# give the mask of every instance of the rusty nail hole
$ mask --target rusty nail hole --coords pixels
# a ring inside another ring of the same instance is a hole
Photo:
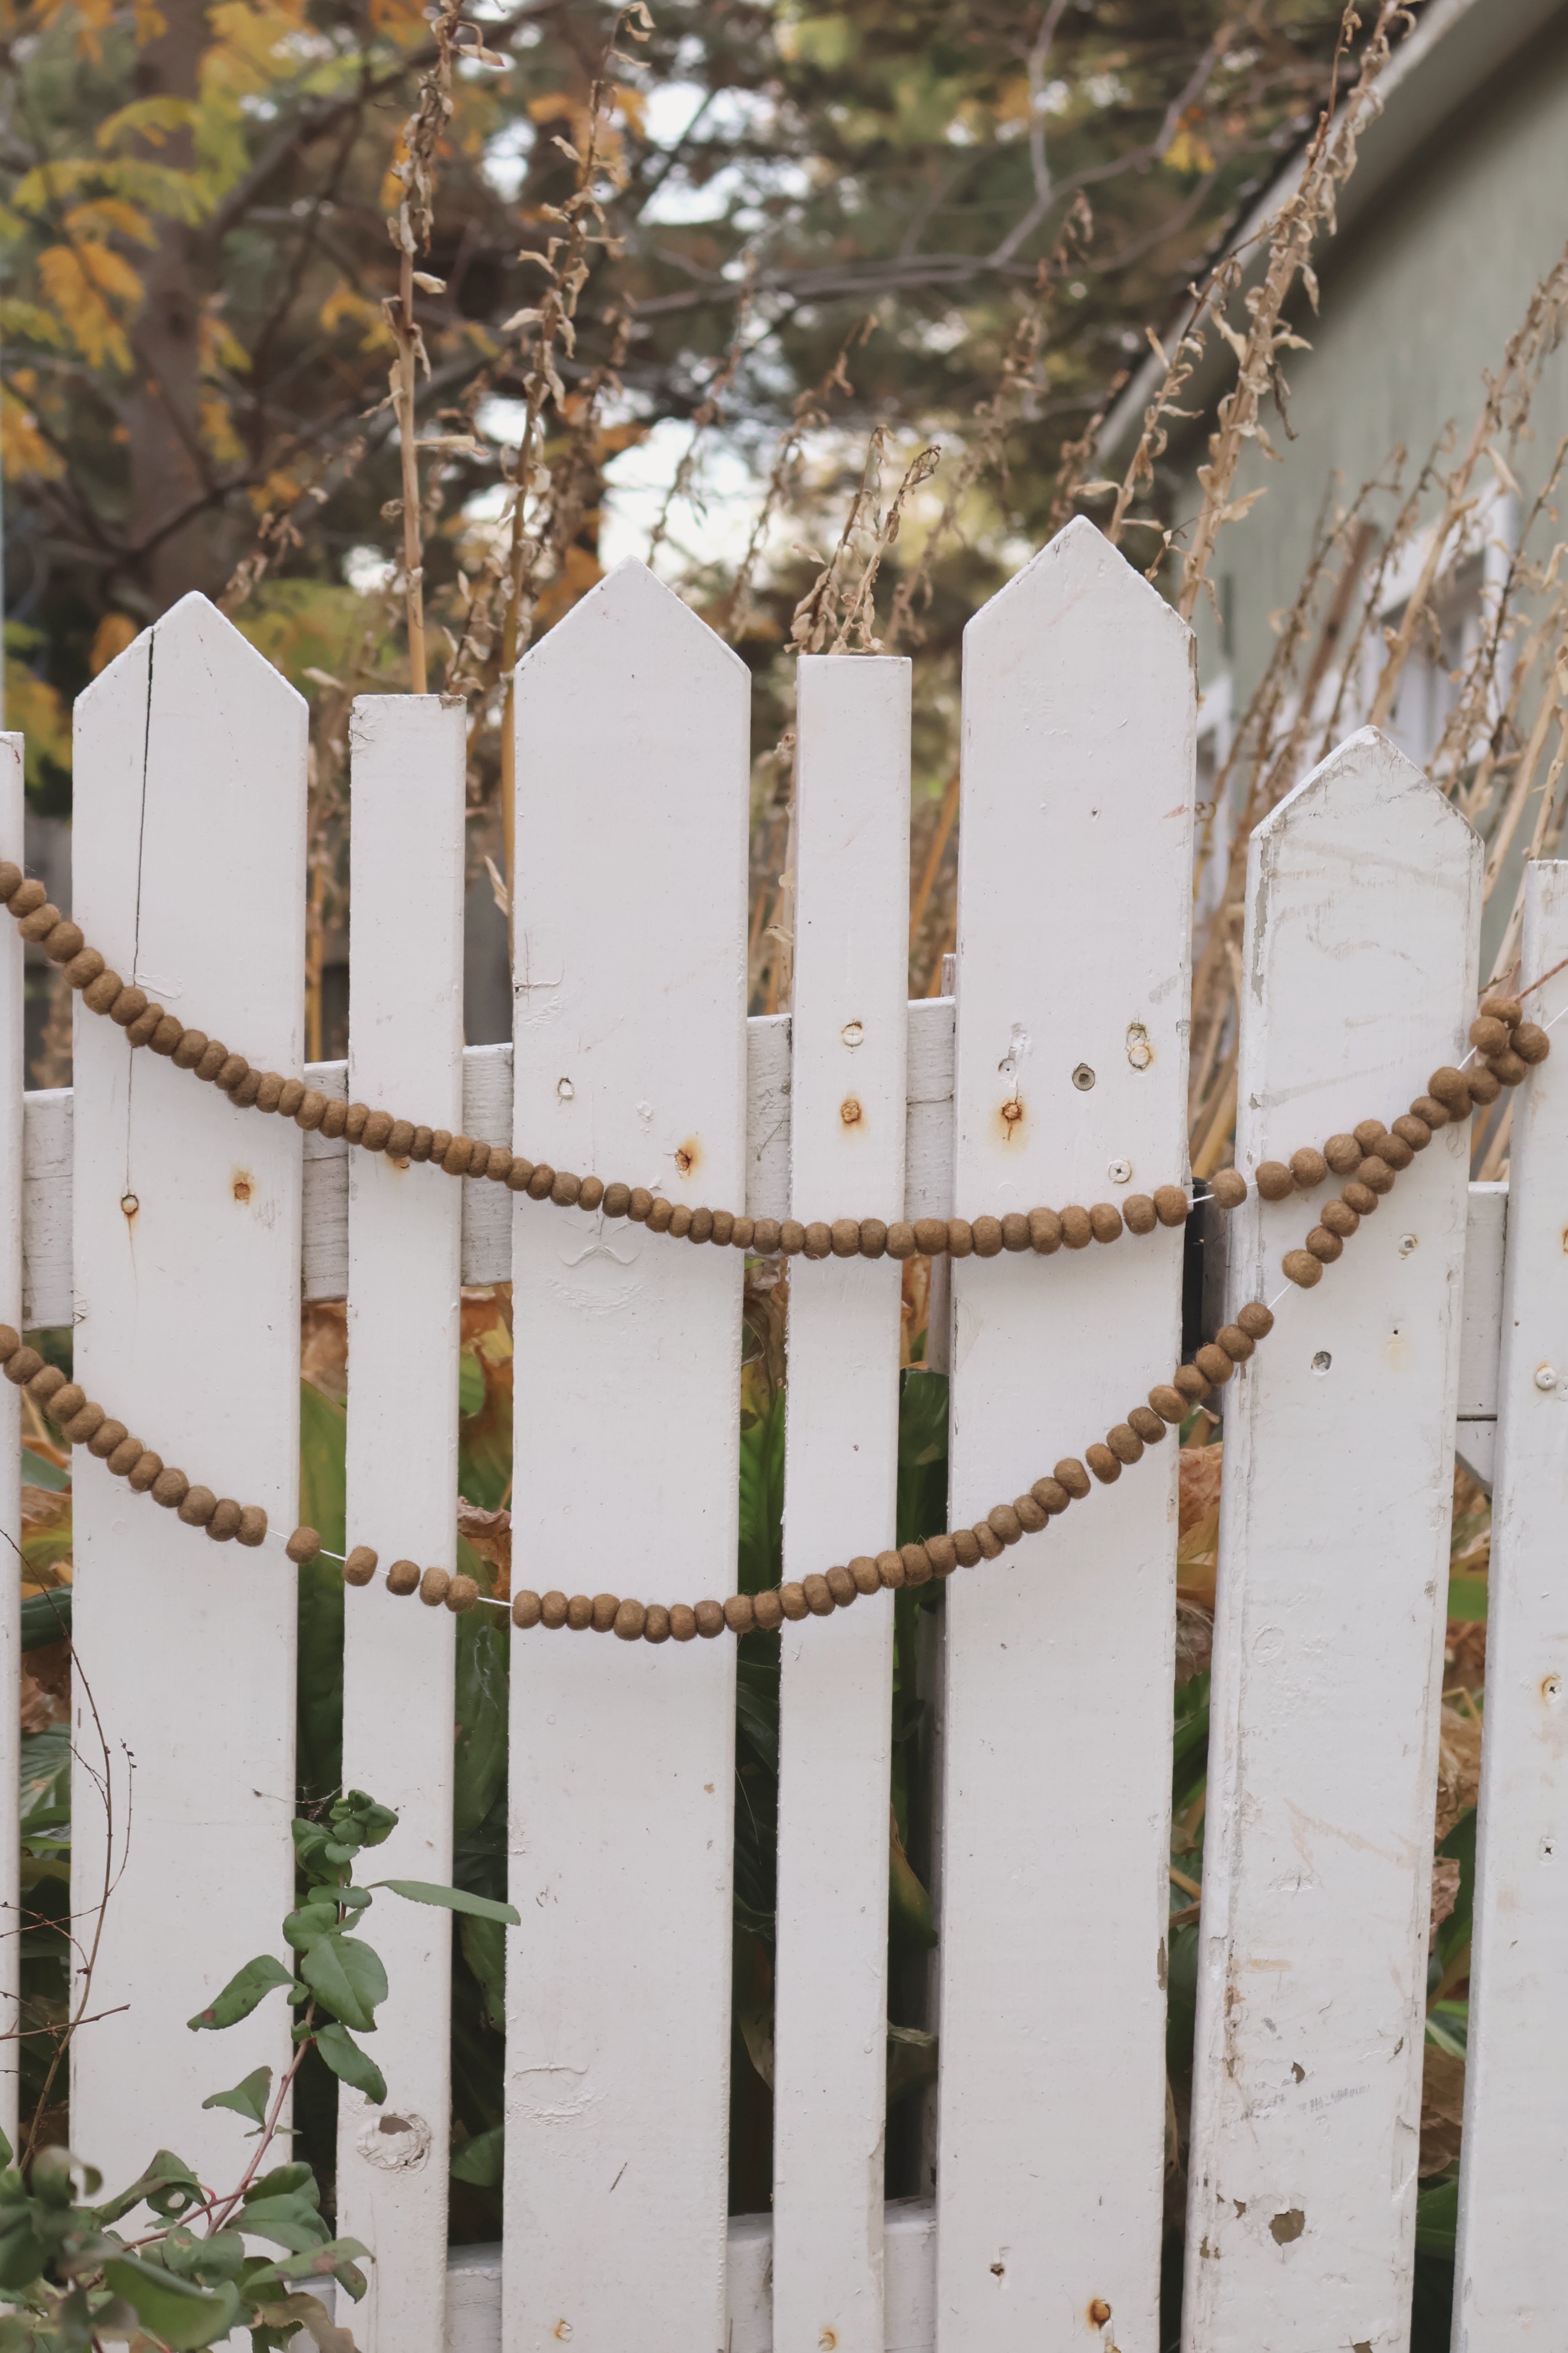
[[[132,1192],[128,1192],[121,1198],[120,1205],[123,1213],[128,1219],[134,1219],[139,1210],[139,1198]]]
[[[1005,1122],[1010,1125],[1016,1124],[1024,1115],[1024,1109],[1021,1102],[1015,1098],[1004,1103],[1001,1114]]]
[[[840,1117],[843,1124],[847,1126],[853,1126],[862,1120],[862,1110],[858,1100],[850,1096],[842,1103],[840,1109]]]
[[[830,2326],[825,2326],[819,2336],[819,2353],[836,2353],[839,2341],[837,2330]]]
[[[405,2132],[411,2129],[407,2120],[400,2116],[390,2114],[384,2114],[379,2121],[378,2129],[382,2134],[395,2134]]]
[[[1142,1071],[1149,1067],[1153,1058],[1152,1049],[1149,1042],[1146,1029],[1142,1023],[1134,1022],[1129,1026],[1126,1042],[1128,1061],[1134,1070]]]
[[[1276,2214],[1268,2224],[1270,2234],[1277,2243],[1282,2245],[1295,2242],[1301,2236],[1305,2226],[1305,2212],[1299,2208],[1293,2208]]]
[[[568,2319],[563,2318],[556,2323],[552,2333],[556,2339],[563,2342],[569,2340],[573,2334],[572,2325]]]
[[[1086,1092],[1093,1088],[1096,1082],[1096,1074],[1092,1068],[1084,1062],[1080,1062],[1071,1072],[1072,1083],[1077,1090]]]
[[[248,1203],[252,1197],[253,1185],[251,1177],[247,1174],[241,1173],[233,1179],[232,1189],[233,1197],[237,1203],[243,1204]]]
[[[1005,2275],[1005,2265],[999,2261],[992,2263],[990,2270],[993,2275],[999,2278]]]
[[[1088,2316],[1092,2325],[1102,2328],[1111,2318],[1111,2306],[1104,2298],[1097,2297],[1090,2304],[1088,2309]]]
[[[556,1092],[560,1101],[568,1102],[574,1098],[574,1087],[573,1082],[567,1077],[562,1077],[558,1082]]]
[[[677,1150],[675,1156],[676,1166],[682,1176],[689,1173],[692,1164],[692,1155],[687,1148],[683,1146]]]
[[[1542,1697],[1550,1704],[1553,1704],[1560,1698],[1562,1692],[1562,1684],[1560,1677],[1554,1674],[1551,1674],[1543,1679],[1541,1687]]]
[[[858,1048],[864,1040],[864,1026],[858,1020],[852,1020],[845,1025],[841,1031],[842,1041],[851,1049]]]

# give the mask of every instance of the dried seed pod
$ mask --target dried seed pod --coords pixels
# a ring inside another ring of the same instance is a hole
[[[1325,1181],[1328,1174],[1328,1165],[1323,1155],[1312,1148],[1304,1146],[1292,1153],[1289,1165],[1296,1188],[1302,1190],[1312,1189]]]
[[[953,1217],[947,1221],[947,1251],[951,1259],[966,1259],[973,1250],[973,1230],[968,1221]]]
[[[208,1525],[216,1510],[218,1497],[210,1487],[197,1484],[189,1486],[178,1504],[178,1517],[186,1525],[204,1527]]]
[[[285,1549],[288,1557],[298,1566],[305,1566],[316,1558],[322,1549],[322,1539],[317,1531],[309,1525],[301,1525],[294,1529],[286,1543]]]
[[[1359,1214],[1341,1198],[1325,1203],[1321,1214],[1321,1223],[1331,1232],[1342,1239],[1352,1237],[1358,1229],[1360,1221]]]
[[[1342,1254],[1344,1247],[1342,1239],[1330,1229],[1321,1224],[1311,1229],[1305,1238],[1304,1248],[1322,1264],[1331,1264],[1336,1261]]]
[[[1241,1329],[1256,1341],[1266,1337],[1272,1330],[1275,1319],[1272,1311],[1261,1302],[1247,1303],[1238,1310],[1235,1320]]]
[[[345,1561],[343,1573],[345,1583],[354,1587],[367,1586],[374,1577],[378,1565],[378,1556],[374,1548],[363,1545],[352,1548]],[[536,1609],[538,1597],[534,1597]]]
[[[1321,1280],[1322,1270],[1321,1262],[1305,1249],[1294,1249],[1285,1253],[1281,1262],[1282,1269],[1289,1280],[1305,1289],[1312,1287]]]
[[[1122,1465],[1108,1446],[1095,1441],[1087,1447],[1085,1459],[1088,1466],[1097,1479],[1106,1484],[1114,1483],[1120,1477]]]
[[[1278,1160],[1267,1160],[1258,1165],[1255,1179],[1260,1198],[1268,1201],[1274,1202],[1286,1198],[1294,1188],[1294,1181],[1289,1167]]]
[[[1057,1212],[1047,1207],[1039,1207],[1027,1213],[1031,1249],[1037,1255],[1053,1255],[1061,1246],[1064,1238],[1061,1220]]]
[[[535,1591],[524,1589],[512,1596],[510,1615],[512,1625],[523,1630],[531,1630],[540,1623],[542,1615],[542,1599]]]
[[[1179,1424],[1185,1417],[1189,1405],[1179,1390],[1170,1384],[1158,1384],[1148,1392],[1148,1405],[1163,1422],[1173,1425]]]
[[[1092,1205],[1089,1210],[1090,1226],[1095,1240],[1103,1244],[1109,1244],[1121,1238],[1123,1229],[1123,1221],[1120,1212],[1113,1204],[1101,1202]]]
[[[714,1639],[724,1630],[724,1620],[721,1607],[716,1600],[703,1599],[694,1606],[694,1615],[698,1635],[704,1640]]]
[[[1491,1063],[1478,1063],[1466,1074],[1473,1103],[1486,1107],[1496,1102],[1502,1090],[1502,1083]]]
[[[1154,1230],[1159,1221],[1157,1213],[1152,1198],[1146,1195],[1137,1194],[1127,1197],[1121,1206],[1121,1212],[1128,1229],[1137,1236],[1145,1235]]]
[[[1514,1028],[1512,1035],[1512,1050],[1527,1065],[1533,1066],[1546,1059],[1551,1050],[1550,1037],[1544,1028],[1531,1021],[1521,1021]]]
[[[426,1568],[420,1580],[419,1598],[426,1607],[437,1607],[446,1601],[452,1580],[449,1572],[439,1567],[433,1566]]]
[[[1144,1451],[1144,1442],[1128,1422],[1115,1424],[1107,1433],[1105,1443],[1114,1457],[1122,1464],[1131,1464],[1140,1461]]]
[[[1128,1412],[1127,1422],[1131,1428],[1146,1445],[1161,1442],[1166,1433],[1165,1420],[1147,1405],[1136,1405]]]
[[[1342,1198],[1345,1204],[1362,1219],[1373,1214],[1377,1208],[1379,1197],[1372,1188],[1352,1177],[1342,1188]]]
[[[1247,1198],[1247,1188],[1246,1180],[1235,1167],[1227,1167],[1217,1172],[1210,1182],[1210,1196],[1223,1210],[1229,1211],[1240,1207]]]
[[[1256,1351],[1256,1341],[1237,1324],[1226,1324],[1215,1333],[1215,1343],[1236,1363],[1246,1362]]]
[[[1178,1186],[1167,1185],[1158,1187],[1152,1197],[1160,1224],[1172,1229],[1184,1227],[1190,1213],[1191,1205],[1184,1190]]]
[[[1064,1458],[1056,1464],[1053,1475],[1058,1484],[1075,1500],[1081,1500],[1090,1493],[1089,1480],[1083,1463],[1075,1458]]]
[[[1067,1488],[1054,1477],[1045,1476],[1034,1482],[1030,1491],[1036,1501],[1051,1516],[1058,1515],[1069,1508],[1073,1497]]]
[[[1015,1211],[1005,1215],[1001,1220],[1002,1235],[1004,1248],[1010,1252],[1020,1252],[1030,1248],[1031,1240],[1027,1217],[1022,1213]]]
[[[1324,1156],[1330,1170],[1342,1177],[1353,1172],[1363,1155],[1362,1149],[1353,1134],[1341,1133],[1331,1135],[1324,1147]]]
[[[1233,1361],[1226,1352],[1212,1342],[1199,1346],[1194,1352],[1194,1362],[1211,1385],[1220,1386],[1231,1379],[1234,1370]]]
[[[987,1515],[987,1522],[993,1532],[1004,1545],[1012,1545],[1019,1541],[1024,1531],[1016,1513],[1010,1505],[999,1503]]]
[[[1092,1223],[1088,1210],[1079,1204],[1066,1206],[1060,1213],[1060,1226],[1061,1239],[1066,1247],[1075,1250],[1087,1247],[1093,1236]]]
[[[1495,1019],[1510,1029],[1520,1022],[1523,1009],[1519,999],[1496,992],[1483,999],[1479,1010],[1481,1016]]]

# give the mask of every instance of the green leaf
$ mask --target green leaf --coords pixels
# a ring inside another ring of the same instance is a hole
[[[35,2232],[29,2217],[14,2227],[0,2231],[0,2288],[18,2290],[26,2287],[39,2277],[48,2258],[48,2253]]]
[[[106,2226],[119,2220],[145,2200],[163,2219],[171,2220],[199,2200],[202,2192],[196,2177],[184,2161],[167,2150],[159,2150],[140,2178],[113,2198],[92,2208],[96,2221]]]
[[[323,1552],[297,1573],[297,1778],[306,1799],[322,1799],[341,1783],[344,1592],[341,1561],[326,1558],[326,1552],[344,1554],[346,1420],[343,1408],[307,1382],[300,1382],[300,1515],[303,1523],[318,1529],[323,1539]]]
[[[495,1612],[475,1609],[458,1620],[455,1672],[454,1830],[459,1845],[482,1823],[506,1780],[509,1704],[508,1663],[509,1635],[493,1620]],[[492,1574],[464,1540],[458,1539],[458,1567],[484,1586]]]
[[[234,2287],[226,2283],[215,2292],[201,2289],[130,2253],[105,2263],[104,2276],[107,2286],[131,2305],[146,2329],[177,2353],[210,2346],[231,2331],[239,2314],[239,2297]]]
[[[204,2109],[228,2108],[252,2119],[258,2125],[265,2125],[267,2105],[270,2095],[272,2074],[270,2067],[263,2066],[254,2071],[230,2090],[213,2094],[202,2103]]]
[[[413,1880],[393,1879],[372,1883],[398,1894],[405,1899],[510,1926],[521,1926],[521,1915],[511,1905],[475,1894],[449,1886]]]
[[[336,1903],[312,1902],[287,1915],[282,1925],[286,1939],[297,1951],[309,1951],[322,1936],[335,1932],[341,1926]]]
[[[452,2157],[448,2169],[455,2179],[483,2188],[493,2189],[501,2187],[503,2179],[504,2127],[498,2126],[475,2136],[464,2143]]]
[[[469,1917],[460,1922],[459,1936],[462,1955],[483,1993],[485,2020],[498,2033],[505,2031],[505,1979],[506,1961],[504,1924]]]
[[[1454,2260],[1456,2252],[1458,2201],[1458,2182],[1447,2182],[1419,2194],[1416,2201],[1415,2248],[1421,2253]]]
[[[271,1956],[262,1955],[253,1959],[232,1978],[208,2008],[186,2021],[192,2031],[226,2028],[252,2012],[271,1989],[293,1983],[292,1974]]]
[[[324,2025],[316,2034],[316,2046],[330,2071],[379,2105],[386,2100],[388,2091],[383,2074],[373,2060],[355,2044],[344,2028],[334,2021]]]
[[[316,2207],[299,2190],[281,2196],[246,2199],[240,2220],[245,2232],[271,2240],[292,2253],[306,2253],[322,2244],[329,2236],[328,2227]]]
[[[300,1975],[336,2018],[360,2031],[374,2031],[374,2008],[386,1998],[388,1988],[385,1971],[378,1955],[367,1944],[338,1932],[321,1938],[301,1959]]]

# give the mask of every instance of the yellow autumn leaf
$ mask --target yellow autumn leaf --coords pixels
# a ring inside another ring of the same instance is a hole
[[[131,264],[110,248],[88,241],[78,247],[56,246],[45,248],[38,257],[38,274],[48,299],[84,357],[94,368],[109,363],[121,369],[130,368],[131,350],[115,303],[133,310],[142,298],[142,282]]]
[[[43,781],[43,761],[69,772],[71,762],[71,727],[68,711],[58,690],[46,681],[35,677],[14,653],[7,649],[5,666],[5,700],[7,728],[22,733],[26,740],[25,765],[28,781],[36,784]]]
[[[8,386],[0,392],[0,462],[5,481],[17,481],[26,479],[54,479],[64,471],[64,461],[41,435],[34,414]]]
[[[228,403],[216,388],[205,385],[198,395],[198,427],[200,438],[211,456],[222,463],[237,464],[244,458],[244,447],[237,432]]]
[[[1166,150],[1163,160],[1172,171],[1186,174],[1214,171],[1215,161],[1212,149],[1198,132],[1184,125],[1178,129]]]
[[[319,324],[329,333],[346,322],[363,329],[358,349],[366,352],[395,346],[382,304],[359,294],[341,280],[327,296],[319,313]]]
[[[117,612],[109,612],[100,622],[94,635],[89,656],[89,671],[94,676],[98,675],[132,643],[139,633],[138,625],[127,616]]]
[[[161,146],[176,131],[193,126],[198,112],[194,101],[167,94],[135,100],[107,116],[97,129],[96,142],[100,151],[107,151],[124,140],[135,137],[153,146]]]
[[[156,244],[156,233],[144,212],[119,196],[100,196],[85,200],[68,208],[63,217],[63,226],[69,238],[78,242],[89,238],[101,238],[117,234],[150,248]]]

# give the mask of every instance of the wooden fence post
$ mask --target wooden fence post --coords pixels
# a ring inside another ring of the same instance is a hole
[[[511,2353],[559,2341],[647,2353],[706,2353],[723,2345],[735,1665],[733,1637],[656,1646],[542,1627],[511,1637],[510,1888],[524,1925],[509,1938],[504,2344]],[[740,659],[641,565],[623,564],[523,660],[516,676],[515,1148],[539,1163],[648,1187],[678,1204],[737,1208],[743,1195],[749,678]],[[742,1252],[673,1240],[633,1222],[522,1198],[514,1223],[515,1389],[513,1587],[692,1602],[735,1589]]]
[[[810,1618],[782,1629],[774,2104],[773,2344],[834,2347],[843,2353],[884,2353],[882,2257],[893,1602],[884,1592],[826,1621]],[[906,1114],[910,663],[817,656],[798,664],[795,931],[792,1017],[792,1208],[797,1220],[902,1216]],[[795,1580],[893,1545],[897,1505],[900,1281],[898,1262],[858,1258],[791,1262],[784,1576]]]
[[[461,1187],[440,1170],[356,1151],[349,1159],[347,1543],[373,1545],[382,1566],[371,1587],[345,1594],[342,1779],[398,1810],[401,1821],[370,1873],[449,1882],[453,1850],[454,1619],[387,1592],[384,1570],[398,1554],[450,1568],[455,1565]],[[349,1097],[458,1132],[462,1125],[462,923],[467,715],[460,702],[434,695],[361,697],[353,709]],[[443,2345],[447,2263],[451,1915],[384,1894],[376,1905],[370,1937],[386,1963],[391,1989],[372,2048],[388,2085],[384,2109],[342,2085],[339,2094],[339,2228],[374,2249],[367,2300],[354,2313],[354,2337],[373,2353]]]
[[[1174,1445],[992,1564],[949,1583],[942,1938],[938,2330],[940,2353],[1035,2353],[1044,2342],[1141,2349],[1156,2342],[1164,2120],[1163,1995],[1174,1569]],[[961,1216],[1118,1200],[1181,1181],[1184,1169],[1194,702],[1188,631],[1088,521],[1076,521],[979,614],[966,630],[957,1021],[955,1208]],[[1181,1231],[1163,1229],[1080,1253],[961,1260],[953,1268],[952,1493],[955,1524],[971,1520],[1105,1434],[1177,1361]]]
[[[1563,1543],[1568,1504],[1568,1207],[1563,1178],[1568,1161],[1568,1034],[1557,1028],[1552,1056],[1520,1087],[1513,1113],[1487,1646],[1487,1681],[1455,2310],[1455,2353],[1505,2353],[1561,2333],[1564,2310],[1560,2219],[1568,2158],[1561,2126],[1568,2084],[1568,2015],[1561,1978],[1568,1940],[1568,1811],[1563,1765],[1568,1691],[1568,1593]],[[1521,971],[1524,984],[1552,975],[1523,1000],[1527,1018],[1546,1026],[1568,1009],[1568,972],[1552,970],[1568,956],[1568,862],[1548,861],[1528,870]]]
[[[0,944],[0,1323],[23,1327],[23,1191],[25,1056],[25,944],[16,925],[7,920]],[[20,1393],[7,1381],[0,1386],[0,1545],[9,1601],[0,1615],[0,1789],[16,1792],[19,1768],[20,1564],[12,1549],[20,1544]],[[0,1809],[0,2036],[12,2037],[21,2023],[16,2007],[20,1984],[19,1822],[14,1793]],[[0,734],[0,857],[25,866],[24,738],[14,733]],[[16,2147],[19,2043],[8,2038],[0,2048],[0,2130]]]
[[[1404,2345],[1408,2328],[1434,1812],[1469,1141],[1469,1123],[1438,1131],[1314,1291],[1294,1291],[1279,1271],[1341,1180],[1272,1205],[1250,1199],[1231,1225],[1227,1303],[1274,1303],[1278,1328],[1224,1392],[1226,1446],[1213,1682],[1184,2327],[1186,2353]],[[1440,1064],[1458,1060],[1475,1000],[1479,849],[1464,819],[1384,738],[1366,729],[1338,748],[1253,833],[1244,945],[1237,1166],[1244,1173],[1371,1117],[1392,1122]]]
[[[107,1906],[105,1815],[78,1768],[72,1896],[82,1949],[103,1922],[89,2008],[111,2014],[79,2031],[72,2044],[72,2143],[117,2188],[146,2164],[150,2141],[175,2147],[209,2181],[226,2186],[245,2169],[244,2120],[200,2103],[259,2064],[286,2063],[291,2014],[275,1999],[222,2035],[189,2032],[186,2023],[255,1953],[276,1950],[293,1892],[295,1574],[282,1548],[298,1510],[300,1133],[293,1124],[238,1108],[96,1016],[77,1014],[73,1189],[77,1379],[167,1461],[224,1495],[265,1506],[270,1531],[260,1550],[216,1545],[77,1452],[74,1735],[79,1752],[98,1764],[97,1707],[114,1812]],[[262,1068],[297,1073],[302,1061],[306,710],[301,698],[206,600],[192,594],[143,633],[76,703],[74,900],[77,920],[123,977]]]

